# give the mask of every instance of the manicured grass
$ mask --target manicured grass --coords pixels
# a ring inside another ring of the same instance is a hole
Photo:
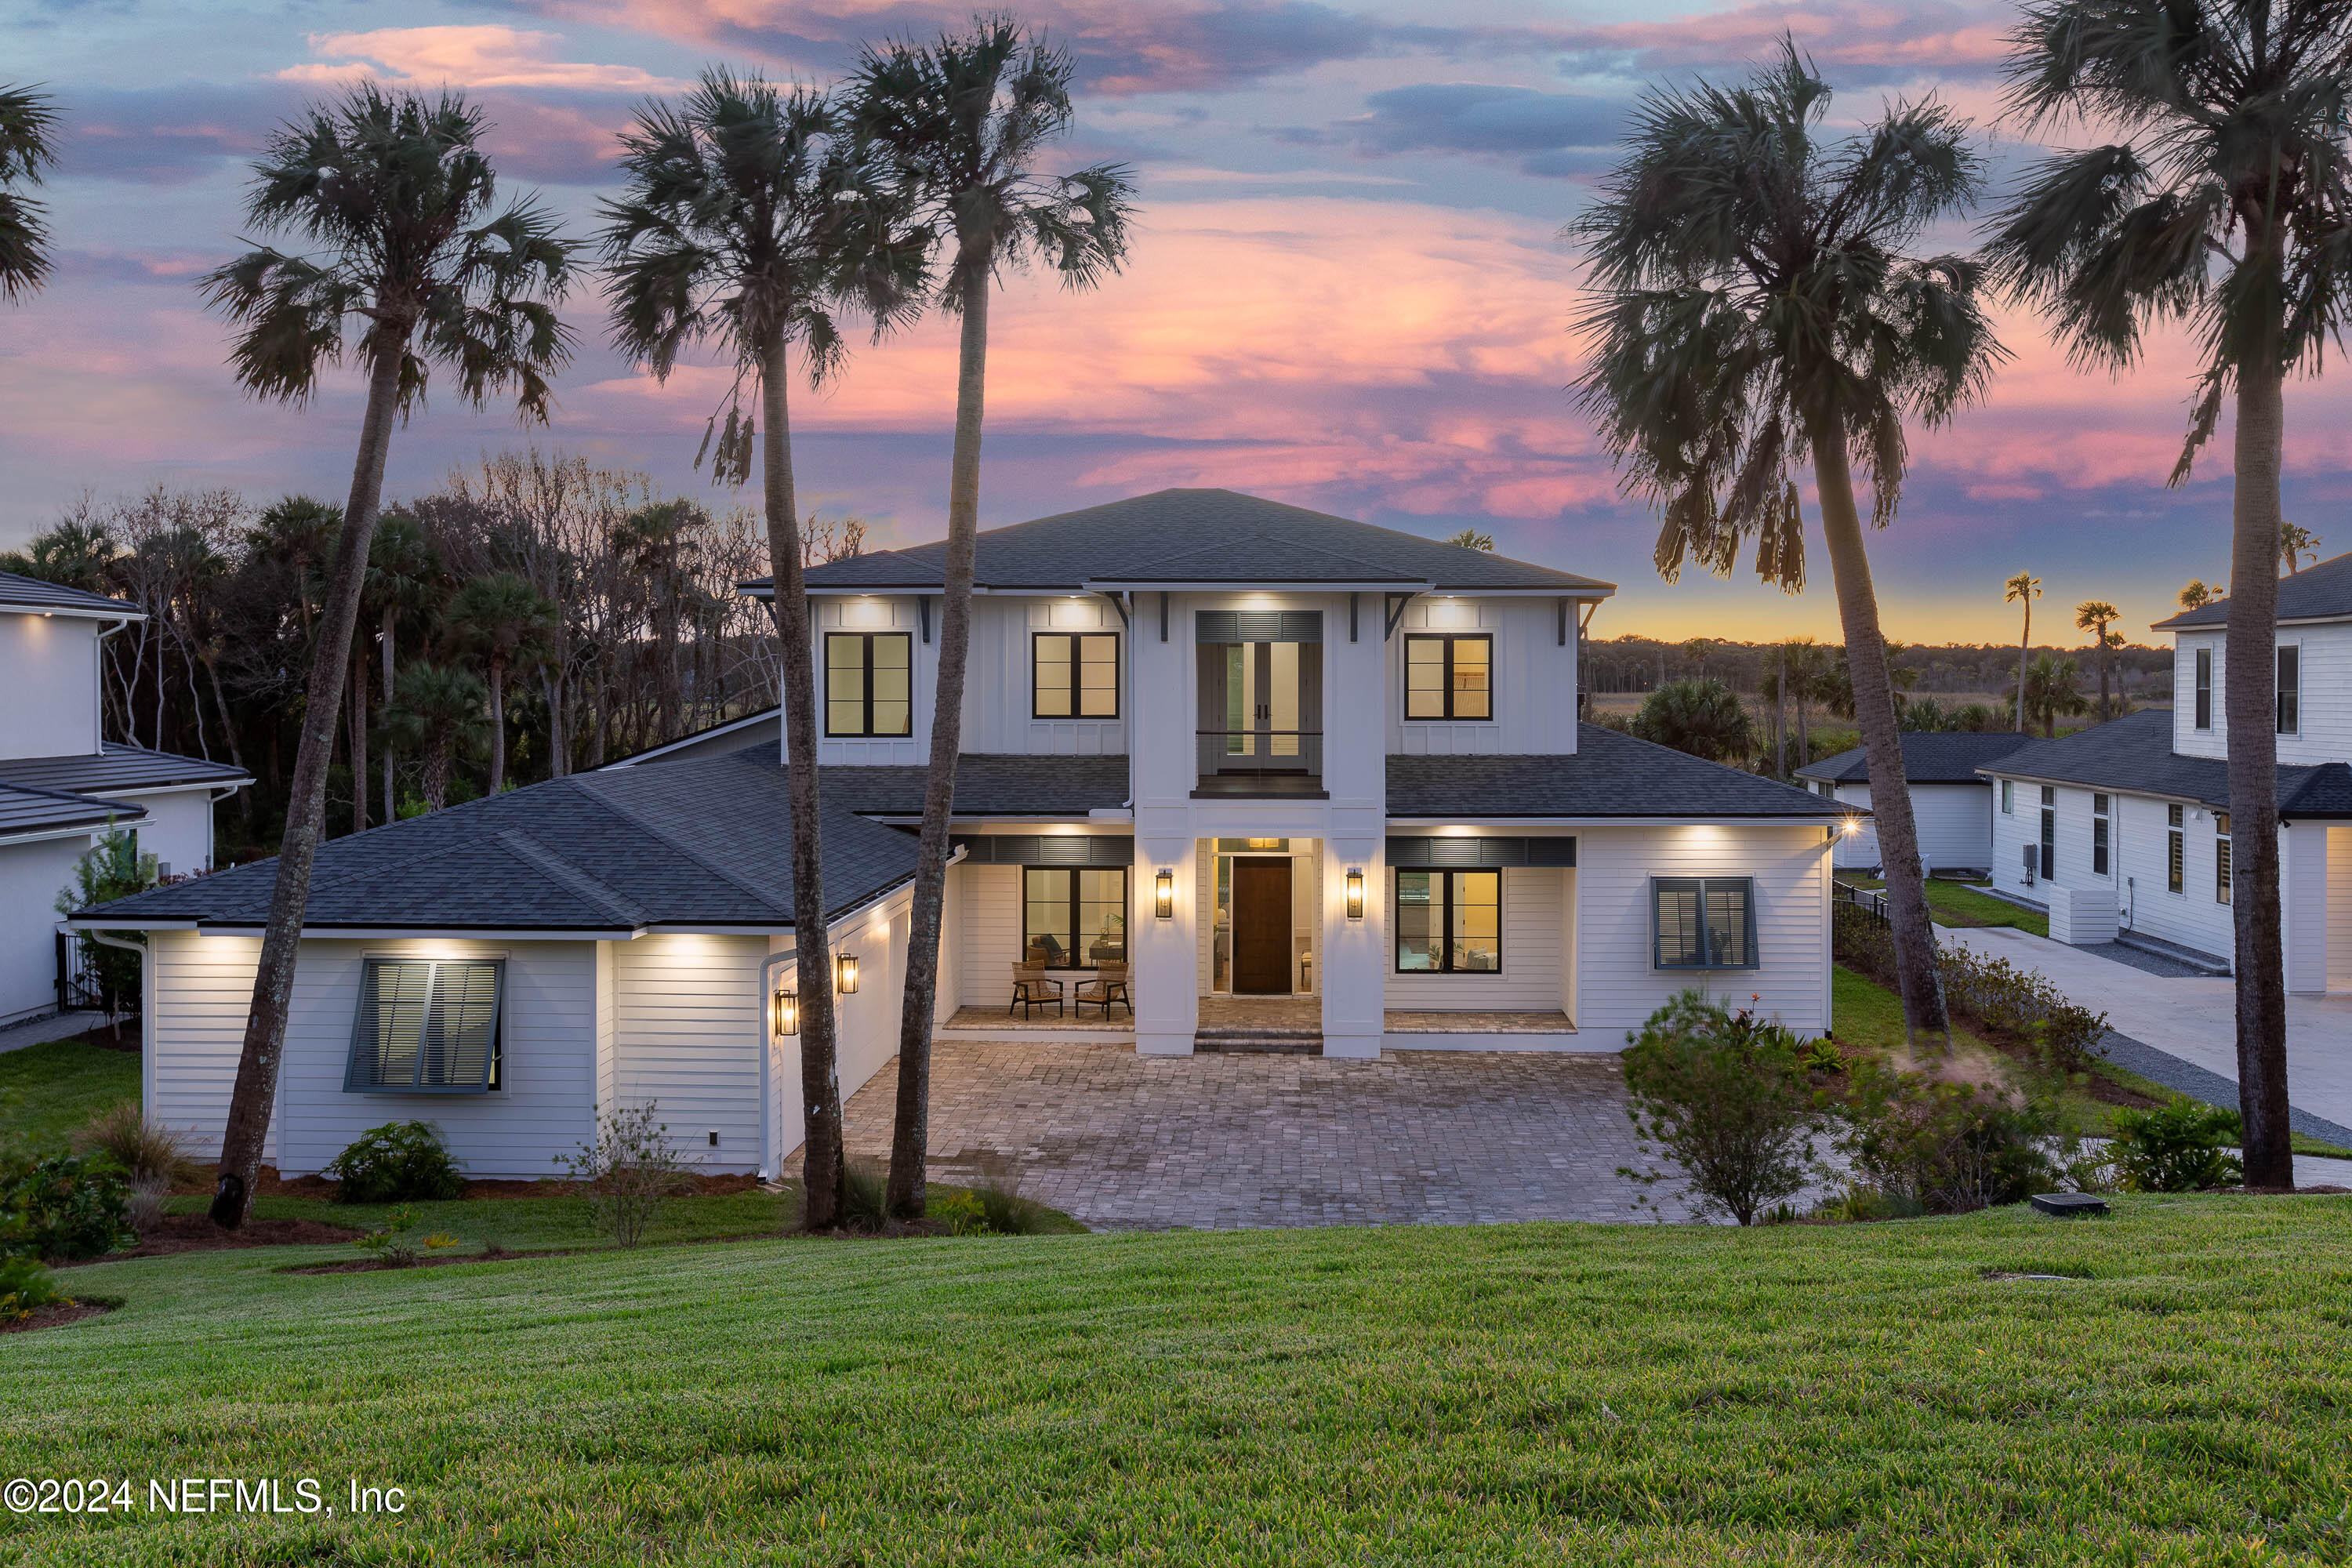
[[[2122,1197],[2109,1221],[2052,1222],[2020,1208],[1954,1219],[1840,1227],[1491,1226],[887,1242],[772,1241],[327,1277],[276,1273],[293,1249],[139,1260],[72,1272],[72,1283],[127,1299],[111,1315],[0,1342],[0,1476],[100,1475],[145,1477],[320,1478],[336,1516],[0,1517],[0,1556],[25,1564],[381,1563],[2254,1563],[2343,1560],[2351,1500],[2352,1359],[2342,1288],[2352,1273],[2352,1200]],[[407,1489],[405,1516],[352,1518],[351,1480]]]
[[[39,1155],[64,1152],[71,1134],[96,1114],[124,1100],[138,1100],[141,1091],[141,1056],[135,1051],[116,1051],[69,1039],[31,1046],[0,1055],[0,1145]]]
[[[2049,934],[2047,917],[1948,879],[1931,878],[1926,883],[1927,897],[1934,921],[1949,928],[2011,927],[2045,937]],[[1876,889],[1884,888],[1883,880],[1841,871],[1836,879],[1862,888]]]

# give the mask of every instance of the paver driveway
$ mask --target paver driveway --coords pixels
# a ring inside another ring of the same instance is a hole
[[[971,1178],[992,1157],[1012,1163],[1024,1194],[1100,1228],[1283,1226],[1348,1224],[1633,1219],[1634,1186],[1615,1173],[1621,1164],[1638,1164],[1614,1056],[1392,1051],[1375,1062],[1251,1053],[1139,1058],[1130,1046],[943,1040],[935,1046],[929,1168],[941,1179]],[[854,1158],[887,1159],[896,1079],[895,1060],[875,1075],[846,1107],[847,1146]],[[1670,1218],[1683,1212],[1661,1186],[1658,1198]]]

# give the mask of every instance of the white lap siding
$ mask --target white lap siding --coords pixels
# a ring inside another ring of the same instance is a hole
[[[149,1117],[179,1134],[196,1156],[216,1159],[240,1057],[260,947],[257,938],[200,936],[191,931],[161,931],[149,933],[145,1022],[149,1036],[143,1063],[142,1096]],[[263,1158],[276,1162],[282,1131],[274,1114]],[[346,1016],[342,1038],[348,1041],[350,1018]]]
[[[1574,873],[1549,868],[1509,868],[1502,872],[1502,966],[1499,972],[1481,973],[1397,973],[1394,932],[1391,931],[1383,1003],[1390,1009],[1444,1011],[1549,1011],[1562,1008],[1561,964],[1564,879]],[[1399,873],[1392,869],[1386,873],[1392,881]]]
[[[855,995],[835,995],[837,1039],[836,1075],[840,1097],[845,1104],[896,1057],[902,1015],[904,966],[912,894],[903,890],[870,910],[836,924],[830,933],[832,953],[855,952],[859,960],[859,990]],[[805,1122],[798,1037],[774,1044],[770,1079],[775,1157],[781,1159],[795,1152],[803,1143]],[[776,939],[765,973],[789,986],[793,984],[793,944],[788,937]]]
[[[2327,830],[2326,915],[2327,939],[2326,984],[2330,991],[2352,992],[2352,826],[2329,826]]]
[[[1579,1029],[1617,1035],[1636,1027],[1675,993],[1694,985],[1743,1006],[1750,1003],[1803,1036],[1817,1036],[1831,1026],[1828,930],[1829,845],[1821,825],[1783,826],[1649,826],[1580,830],[1576,900]],[[1659,970],[1654,963],[1651,882],[1654,878],[1748,877],[1754,880],[1758,968],[1717,971]]]
[[[700,1168],[716,1172],[750,1172],[761,1167],[760,1057],[762,1031],[761,969],[767,953],[767,938],[656,933],[611,944],[613,1018],[610,1102],[631,1108],[652,1102],[683,1159]]]
[[[1965,784],[1914,784],[1909,789],[1920,853],[1931,871],[1964,868],[1983,870],[1992,865],[1990,821],[1991,796],[1987,786]],[[1834,854],[1839,868],[1869,868],[1882,864],[1874,820],[1864,820],[1856,834],[1842,837]],[[1842,803],[1869,807],[1871,795],[1868,785],[1841,784],[1836,798]]]
[[[2070,889],[2107,888],[2117,900],[2119,919],[2126,930],[2225,958],[2233,946],[2231,907],[2216,899],[2216,837],[2213,813],[2199,805],[2109,791],[2109,869],[2104,877],[2093,870],[2095,791],[2059,784],[2054,790],[2054,882]],[[2041,784],[2021,779],[2013,784],[2012,812],[1994,811],[1993,886],[2042,903],[2047,891],[2038,872],[2029,884],[2023,867],[2024,847],[2041,843]],[[2177,803],[2183,808],[2183,879],[2179,893],[2168,890],[2168,807]]]

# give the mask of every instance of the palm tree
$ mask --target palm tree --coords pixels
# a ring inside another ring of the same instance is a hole
[[[466,669],[420,661],[400,671],[396,697],[386,720],[387,739],[421,757],[425,764],[423,784],[425,801],[432,812],[446,808],[455,763],[479,754],[492,727],[484,715],[491,696],[481,678]]]
[[[106,524],[70,517],[54,528],[31,538],[24,551],[0,553],[0,570],[92,592],[105,593],[108,570],[122,548]]]
[[[2110,629],[2113,623],[2120,618],[2120,611],[2109,602],[2084,601],[2075,607],[2075,624],[2078,629],[2092,633],[2099,654],[2099,694],[2096,711],[2103,724],[2110,718],[2110,677],[2113,647],[2122,640],[2112,636]]]
[[[310,256],[257,247],[205,277],[205,296],[238,329],[230,358],[239,382],[259,397],[301,405],[343,353],[347,320],[361,321],[356,350],[369,384],[356,460],[313,656],[276,880],[210,1214],[216,1224],[234,1229],[246,1219],[277,1088],[299,932],[323,817],[328,769],[394,423],[423,397],[432,360],[453,368],[461,395],[476,405],[511,386],[525,418],[545,418],[550,376],[568,357],[569,336],[553,310],[568,281],[571,252],[544,212],[524,200],[493,215],[495,172],[479,145],[485,121],[459,95],[392,94],[367,83],[275,132],[255,170],[245,216],[261,233],[289,233],[320,248]]]
[[[2280,526],[2280,547],[2283,563],[2288,574],[2295,574],[2303,559],[2306,557],[2315,563],[2318,558],[2316,547],[2322,542],[2320,538],[2296,524],[2283,521]]]
[[[488,668],[491,756],[488,792],[493,796],[504,789],[506,752],[504,690],[508,675],[516,666],[531,667],[546,657],[559,626],[558,610],[526,579],[511,572],[499,572],[470,580],[452,597],[445,616],[456,646],[481,658]]]
[[[2221,596],[2219,591],[2199,579],[2191,579],[2179,591],[2177,601],[2181,609],[2193,609]]]
[[[2081,126],[2117,140],[2053,154],[2027,173],[1992,228],[1988,255],[2000,278],[2051,316],[2077,362],[2123,370],[2137,363],[2150,323],[2183,323],[2195,331],[2204,365],[2188,433],[2170,482],[2184,483],[2227,404],[2234,401],[2232,551],[2225,635],[2228,793],[2237,849],[2232,863],[2238,1050],[2247,1185],[2291,1186],[2276,796],[2275,647],[2285,376],[2315,373],[2352,306],[2352,166],[2347,159],[2347,106],[2352,96],[2352,8],[2323,0],[2042,0],[2026,7],[2009,60],[2012,110],[2028,129]]]
[[[2027,728],[2025,703],[2025,668],[2030,657],[2031,605],[2042,592],[2041,580],[2026,571],[2011,575],[2005,584],[2005,602],[2021,603],[2024,608],[2019,667],[2019,690],[2015,728],[2018,732],[2024,733]]]
[[[1459,547],[1491,552],[1496,548],[1493,534],[1465,527],[1444,539],[1441,542]]]
[[[755,392],[757,415],[747,421],[735,403],[717,454],[717,476],[740,483],[751,474],[754,425],[764,420],[760,456],[787,741],[803,1114],[803,1223],[817,1230],[839,1224],[844,1174],[835,1014],[820,864],[814,649],[789,439],[787,393],[794,344],[813,386],[838,367],[845,351],[831,310],[846,300],[865,309],[879,331],[907,316],[921,279],[929,237],[907,226],[893,183],[825,96],[713,70],[679,104],[650,103],[623,138],[625,197],[604,204],[602,247],[609,269],[613,341],[666,380],[684,348],[709,342],[721,345]]]
[[[376,525],[366,570],[364,597],[377,615],[382,700],[379,720],[387,721],[394,700],[396,634],[401,619],[417,615],[432,602],[441,584],[442,567],[436,552],[415,517],[397,510],[382,517]],[[381,765],[383,821],[390,823],[397,818],[395,749],[386,731]]]
[[[950,824],[970,638],[970,609],[980,495],[980,461],[990,296],[1003,274],[1042,256],[1074,290],[1093,287],[1124,259],[1132,185],[1125,168],[1101,164],[1059,177],[1036,175],[1031,167],[1046,143],[1068,133],[1075,117],[1068,89],[1075,65],[1068,52],[1032,38],[1008,16],[980,17],[964,36],[943,36],[928,47],[901,42],[863,51],[851,88],[860,127],[890,152],[909,195],[952,251],[938,298],[942,308],[961,318],[960,361],[936,694],[928,780],[912,899],[887,1201],[893,1214],[919,1217],[924,1211],[929,1059]]]
[[[2033,658],[2027,673],[2027,706],[2030,716],[2044,724],[2046,738],[2055,739],[2055,726],[2059,717],[2081,714],[2090,706],[2079,690],[2077,671],[2073,660],[2045,654]]]
[[[1742,86],[1654,91],[1635,112],[1632,151],[1589,214],[1569,231],[1587,245],[1596,300],[1580,324],[1594,351],[1580,395],[1628,468],[1628,487],[1657,497],[1665,514],[1654,560],[1670,582],[1687,556],[1727,574],[1744,538],[1758,538],[1757,573],[1793,592],[1803,584],[1803,531],[1795,469],[1810,456],[1837,588],[1882,848],[1907,1030],[1949,1037],[1896,722],[1895,701],[1854,494],[1857,459],[1873,489],[1876,524],[1894,520],[1906,467],[1906,417],[1937,425],[1978,393],[2001,353],[1978,305],[1978,269],[1964,258],[1906,253],[1930,225],[1963,208],[1980,184],[1964,126],[1937,101],[1895,105],[1857,138],[1833,146],[1817,137],[1832,94],[1790,41],[1777,61]]]
[[[0,85],[0,300],[15,303],[43,285],[51,268],[44,205],[21,195],[13,187],[43,184],[45,170],[56,165],[55,138],[58,117],[53,100],[34,89]]]
[[[1629,724],[1633,736],[1713,762],[1744,762],[1755,746],[1751,724],[1735,692],[1721,679],[1703,677],[1673,681],[1649,694]]]

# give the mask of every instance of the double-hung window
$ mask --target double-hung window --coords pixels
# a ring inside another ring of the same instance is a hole
[[[2041,786],[2040,850],[2040,876],[2044,881],[2055,879],[2055,786]]]
[[[1500,944],[1500,872],[1496,870],[1397,870],[1395,966],[1398,973],[1500,973],[1502,969]]]
[[[1425,635],[1412,634],[1405,637],[1404,718],[1408,721],[1491,720],[1491,635]]]
[[[2095,792],[2093,797],[2092,845],[2092,870],[2094,875],[2104,876],[2108,875],[2110,863],[2110,795]]]
[[[345,1092],[445,1094],[486,1092],[500,1088],[503,961],[498,960],[439,961],[370,957],[363,962],[359,1002],[344,1084]]]
[[[1043,633],[1033,636],[1033,717],[1040,719],[1116,719],[1119,710],[1119,638],[1112,633]]]
[[[825,636],[825,695],[826,735],[835,737],[905,736],[911,734],[911,637],[905,633],[831,632]]]
[[[1126,867],[1029,867],[1024,868],[1024,951],[1028,963],[1041,961],[1055,969],[1093,969],[1104,963],[1124,963],[1128,956],[1125,932],[1129,873]]]
[[[1658,879],[1653,881],[1654,932],[1654,964],[1660,969],[1733,969],[1759,967],[1752,879],[1745,878],[1711,878],[1704,879]]]
[[[2231,900],[2232,858],[2230,814],[2218,811],[2215,815],[2216,844],[2215,899],[2218,903],[2230,904]]]
[[[2198,731],[2210,731],[2212,727],[2212,649],[2200,647],[2194,651],[2193,726]]]
[[[2176,804],[2168,807],[2167,890],[2176,895],[2184,891],[2184,807]]]
[[[2294,643],[2278,646],[2276,652],[2276,733],[2283,735],[2299,734],[2300,686],[2300,647]]]

